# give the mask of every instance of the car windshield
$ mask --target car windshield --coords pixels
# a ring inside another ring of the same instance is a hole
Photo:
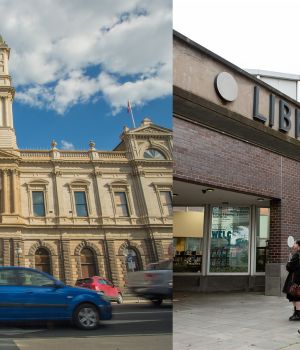
[[[36,271],[27,270],[23,269],[25,270],[17,270],[18,277],[19,283],[20,285],[29,286],[42,286],[53,285],[56,283],[52,279],[45,275]]]
[[[82,279],[78,279],[76,283],[81,284],[83,284],[92,283],[92,279],[90,278],[86,278]]]
[[[37,286],[41,286],[52,285],[56,282],[49,277],[43,274],[36,271],[21,269],[0,269],[0,285],[10,285]]]

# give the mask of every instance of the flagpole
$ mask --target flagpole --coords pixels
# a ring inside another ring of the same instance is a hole
[[[132,110],[129,99],[128,102],[128,112],[130,113],[132,120],[134,128],[136,128],[136,127],[133,115]]]

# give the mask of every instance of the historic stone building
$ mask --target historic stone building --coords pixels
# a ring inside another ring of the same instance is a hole
[[[41,269],[70,284],[80,277],[94,274],[108,277],[115,283],[122,287],[128,270],[143,269],[147,263],[167,258],[171,253],[172,229],[171,205],[172,157],[171,151],[172,139],[171,131],[153,124],[147,117],[138,128],[132,129],[124,128],[119,145],[112,151],[96,151],[94,142],[90,142],[88,151],[73,151],[59,150],[54,140],[50,150],[18,150],[13,122],[12,104],[14,96],[14,92],[8,70],[8,62],[10,50],[0,36],[0,170],[1,174],[0,191],[1,196],[0,217],[0,265],[21,265]]]

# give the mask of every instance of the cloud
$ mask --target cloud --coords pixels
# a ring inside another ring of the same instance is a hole
[[[74,105],[97,100],[102,96],[112,107],[116,114],[129,98],[136,105],[146,104],[150,100],[171,94],[172,66],[172,13],[171,0],[154,0],[150,2],[146,0],[115,0],[113,6],[109,0],[63,0],[45,0],[41,2],[34,0],[10,0],[1,0],[0,5],[0,13],[5,13],[6,20],[1,23],[1,33],[11,48],[10,71],[17,91],[16,98],[21,102],[35,107],[52,109],[61,115]]]
[[[74,150],[75,148],[73,144],[67,141],[63,140],[61,140],[61,144],[62,146],[61,148],[65,150]]]

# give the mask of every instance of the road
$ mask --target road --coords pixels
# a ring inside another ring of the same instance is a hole
[[[171,304],[166,304],[159,307],[154,307],[146,302],[139,304],[133,304],[113,305],[113,320],[102,322],[99,330],[89,331],[83,331],[72,327],[68,324],[40,325],[34,325],[16,324],[8,326],[4,325],[0,325],[0,349],[7,350],[81,350],[85,349],[94,350],[172,350],[172,308]]]

